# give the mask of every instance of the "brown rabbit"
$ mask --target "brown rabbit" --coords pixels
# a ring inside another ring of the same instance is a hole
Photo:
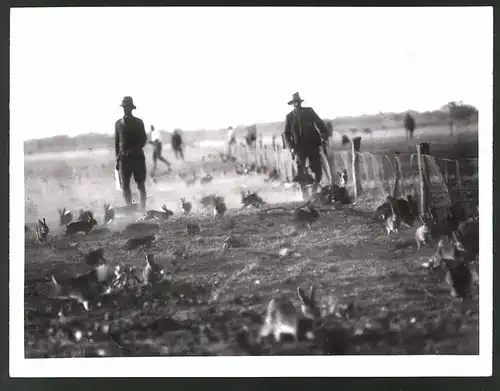
[[[146,236],[130,238],[126,241],[123,247],[126,250],[131,251],[135,249],[145,248],[149,248],[151,247],[154,240],[156,239],[154,235],[148,235]]]
[[[72,222],[73,220],[73,216],[72,212],[65,208],[61,209],[58,209],[58,211],[60,219],[60,226],[64,226]]]
[[[192,204],[189,202],[187,202],[185,198],[181,198],[180,201],[181,209],[185,215],[189,214],[192,208]]]
[[[419,250],[421,245],[423,245],[427,246],[430,242],[431,237],[431,233],[429,225],[428,225],[420,214],[419,213],[419,217],[422,223],[422,225],[416,229],[415,234],[415,240],[417,244],[417,250]]]
[[[47,237],[50,231],[45,219],[46,218],[38,219],[38,220],[36,228],[36,233],[37,241],[40,243],[45,243],[47,239]]]
[[[299,322],[301,318],[307,318],[315,322],[319,320],[321,316],[319,309],[316,304],[315,297],[315,288],[311,286],[309,297],[299,286],[297,289],[297,294],[301,302],[301,314],[297,309],[293,303],[288,299],[284,297],[277,297],[272,299],[269,303],[266,312],[264,323],[261,328],[256,342],[260,342],[261,338],[266,337],[272,333],[276,342],[280,342],[282,334],[287,334],[292,335],[295,341],[299,343]],[[315,331],[311,330],[313,338]]]
[[[227,210],[227,206],[226,205],[223,197],[217,196],[214,200],[214,204],[213,208],[214,218],[225,216],[224,215]]]
[[[146,265],[143,271],[143,283],[146,285],[152,285],[163,280],[165,276],[164,270],[155,262],[153,254],[146,254]]]
[[[394,209],[392,202],[389,202],[392,214],[385,219],[387,234],[389,235],[392,233],[398,233],[400,228],[401,220],[399,215]]]
[[[111,208],[110,204],[108,203],[104,203],[104,224],[108,224],[112,222],[115,218],[115,213],[116,215],[115,209]]]
[[[166,207],[166,205],[162,205],[162,211],[150,210],[146,212],[143,218],[144,219],[169,220],[167,219],[174,214],[173,213],[173,212]]]
[[[85,233],[87,236],[92,229],[92,228],[97,225],[97,221],[94,218],[92,212],[88,211],[90,212],[86,215],[86,219],[81,221],[75,221],[67,225],[66,226],[66,236],[73,235],[79,233]]]

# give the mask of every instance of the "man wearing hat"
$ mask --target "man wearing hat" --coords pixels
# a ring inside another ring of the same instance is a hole
[[[144,125],[142,120],[132,115],[132,110],[137,109],[131,97],[127,96],[122,99],[121,106],[124,112],[124,117],[115,122],[115,141],[116,167],[120,174],[123,194],[127,205],[132,205],[132,198],[130,186],[131,177],[133,176],[138,188],[140,195],[141,210],[144,211],[146,204],[146,196],[145,182],[147,174],[145,156],[143,149],[147,141],[147,136]]]
[[[286,146],[291,150],[293,158],[296,159],[298,172],[293,181],[301,183],[314,182],[319,184],[322,178],[322,168],[320,154],[320,149],[328,139],[328,130],[325,124],[311,107],[301,107],[302,100],[298,92],[293,94],[292,100],[287,103],[294,106],[294,110],[286,115],[285,129],[283,134]],[[307,159],[314,175],[314,179],[309,176],[306,172],[306,163]]]

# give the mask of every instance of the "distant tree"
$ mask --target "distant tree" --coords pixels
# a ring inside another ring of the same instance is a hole
[[[477,108],[471,105],[463,104],[463,102],[457,102],[459,103],[453,101],[444,106],[443,109],[448,112],[451,120],[454,121],[456,120],[461,121],[467,121],[469,124],[473,118],[479,114]]]
[[[344,135],[346,134],[342,135],[342,138],[341,143],[343,146],[350,143],[350,138],[346,135]]]
[[[406,132],[406,136],[407,140],[413,138],[413,134],[416,126],[416,123],[414,117],[408,112],[404,115],[403,124]]]

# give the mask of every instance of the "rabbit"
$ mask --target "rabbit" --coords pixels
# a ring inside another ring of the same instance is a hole
[[[452,259],[447,258],[443,260],[447,270],[445,278],[446,283],[451,286],[451,295],[454,297],[458,296],[462,301],[462,302],[471,297],[471,291],[473,278],[470,270],[465,263]]]
[[[186,186],[193,186],[196,182],[197,178],[196,175],[192,174],[190,178],[185,179]]]
[[[186,231],[189,235],[193,235],[201,233],[201,228],[198,224],[188,223],[187,223],[186,227]]]
[[[156,239],[155,235],[147,235],[147,236],[128,238],[123,247],[126,250],[130,251],[135,249],[139,249],[142,247],[146,247],[150,248],[152,246],[152,242]]]
[[[204,176],[200,178],[200,183],[202,184],[206,184],[212,181],[213,180],[213,176],[209,174],[205,174]]]
[[[319,212],[314,208],[310,202],[306,203],[305,207],[295,209],[293,212],[292,216],[294,220],[301,223],[306,223],[310,228],[310,224],[315,221],[320,217]]]
[[[155,233],[158,232],[160,226],[156,223],[150,222],[138,221],[127,225],[123,231],[122,230],[122,235],[128,236],[129,235],[133,236],[137,236],[137,234],[142,234],[146,231]]]
[[[72,222],[73,220],[73,216],[72,212],[65,208],[61,209],[58,209],[58,211],[60,219],[60,226],[64,226]]]
[[[180,201],[181,209],[185,215],[189,214],[192,208],[192,204],[189,202],[187,202],[185,198],[181,198]]]
[[[392,211],[391,215],[387,217],[385,221],[387,233],[389,235],[393,232],[397,234],[399,231],[399,229],[401,221],[399,214],[395,211],[393,206],[391,202],[390,204],[391,210]]]
[[[379,206],[378,206],[374,214],[374,219],[377,220],[381,219],[380,220],[384,221],[392,214],[391,209],[390,204],[386,202]]]
[[[402,223],[403,223],[409,227],[412,227],[415,219],[413,215],[412,206],[411,208],[410,200],[412,200],[412,196],[407,196],[407,199],[403,198],[399,198],[397,201],[397,207]]]
[[[104,205],[105,215],[105,220],[108,223],[115,219],[116,215],[127,215],[131,213],[139,212],[140,206],[140,204],[134,200],[133,200],[131,204],[129,205],[122,206],[118,207],[111,207],[109,203]]]
[[[241,202],[243,205],[242,209],[248,207],[248,206],[252,206],[256,208],[260,208],[264,206],[266,204],[265,203],[261,197],[255,192],[251,192],[248,190],[242,190],[241,193]]]
[[[80,209],[77,221],[87,221],[89,217],[93,218],[93,213],[91,210],[87,209]]]
[[[231,233],[223,242],[223,246],[222,247],[224,252],[226,252],[231,248],[238,248],[243,246],[243,243],[239,240]]]
[[[79,233],[85,233],[87,236],[94,226],[97,225],[97,221],[94,218],[92,212],[88,211],[90,212],[86,216],[86,220],[79,221],[75,221],[67,225],[66,226],[66,236],[73,235]]]
[[[200,205],[205,208],[213,207],[215,200],[217,196],[213,194],[209,194],[211,195],[203,196],[200,200]]]
[[[430,243],[431,236],[431,232],[429,227],[428,225],[420,214],[419,213],[419,217],[422,223],[422,225],[416,229],[415,234],[415,240],[417,244],[417,250],[419,250],[422,244],[426,246]]]
[[[261,327],[257,340],[257,343],[272,333],[276,342],[280,342],[282,334],[291,334],[296,342],[299,343],[299,320],[303,317],[316,321],[320,318],[321,315],[315,301],[315,293],[314,286],[311,286],[310,293],[308,297],[300,287],[297,288],[297,293],[301,303],[301,314],[291,301],[284,297],[273,298],[269,303],[266,312],[264,323]]]
[[[36,234],[37,240],[40,244],[46,242],[47,237],[50,231],[45,218],[38,219],[38,220],[36,228]]]
[[[72,299],[77,301],[82,304],[86,311],[89,311],[89,307],[90,301],[102,294],[107,283],[111,282],[115,276],[115,271],[109,265],[100,265],[83,274],[78,275],[67,280],[64,284],[60,284],[53,275],[51,275],[52,287],[52,292],[48,293],[50,297],[61,299]]]
[[[338,173],[340,177],[340,186],[343,187],[347,186],[348,180],[348,174],[346,169],[345,169],[340,173]]]
[[[104,224],[108,224],[114,221],[116,212],[115,213],[115,209],[111,208],[109,203],[104,203]]]
[[[215,196],[213,208],[214,218],[225,216],[224,215],[227,210],[227,207],[225,203],[224,198],[222,197],[217,196],[216,198]]]
[[[164,271],[154,260],[154,255],[149,253],[145,255],[146,265],[143,270],[143,281],[144,285],[151,285],[159,282],[164,279],[165,275]]]
[[[169,217],[173,215],[173,212],[166,207],[166,205],[162,205],[162,211],[150,210],[146,212],[143,218],[144,219],[168,220]]]
[[[462,222],[458,226],[457,230],[452,233],[452,236],[457,246],[461,251],[465,252],[470,253],[470,256],[477,257],[479,253],[479,219],[472,217],[467,220]]]

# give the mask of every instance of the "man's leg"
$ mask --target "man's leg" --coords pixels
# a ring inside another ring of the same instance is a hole
[[[312,171],[315,177],[315,182],[319,184],[321,181],[323,172],[322,171],[322,165],[320,155],[319,148],[311,148],[308,152],[309,163]]]
[[[121,158],[119,167],[120,171],[121,181],[122,179],[122,193],[126,203],[129,206],[132,202],[132,197],[131,193],[130,184],[133,168],[131,163],[131,159],[128,155]]]
[[[145,182],[147,174],[147,170],[146,166],[145,157],[141,156],[136,158],[133,173],[135,182],[137,183],[137,186],[140,193],[140,197],[141,211],[145,211],[146,207],[146,203],[147,195],[145,186]]]
[[[154,177],[156,171],[157,165],[157,161],[158,157],[156,156],[156,152],[154,152],[153,155],[153,167],[151,171],[151,177]]]
[[[297,173],[297,174],[293,179],[294,182],[300,182],[304,180],[306,176],[306,170],[305,165],[306,167],[307,154],[302,149],[298,149],[294,152],[296,153]]]

